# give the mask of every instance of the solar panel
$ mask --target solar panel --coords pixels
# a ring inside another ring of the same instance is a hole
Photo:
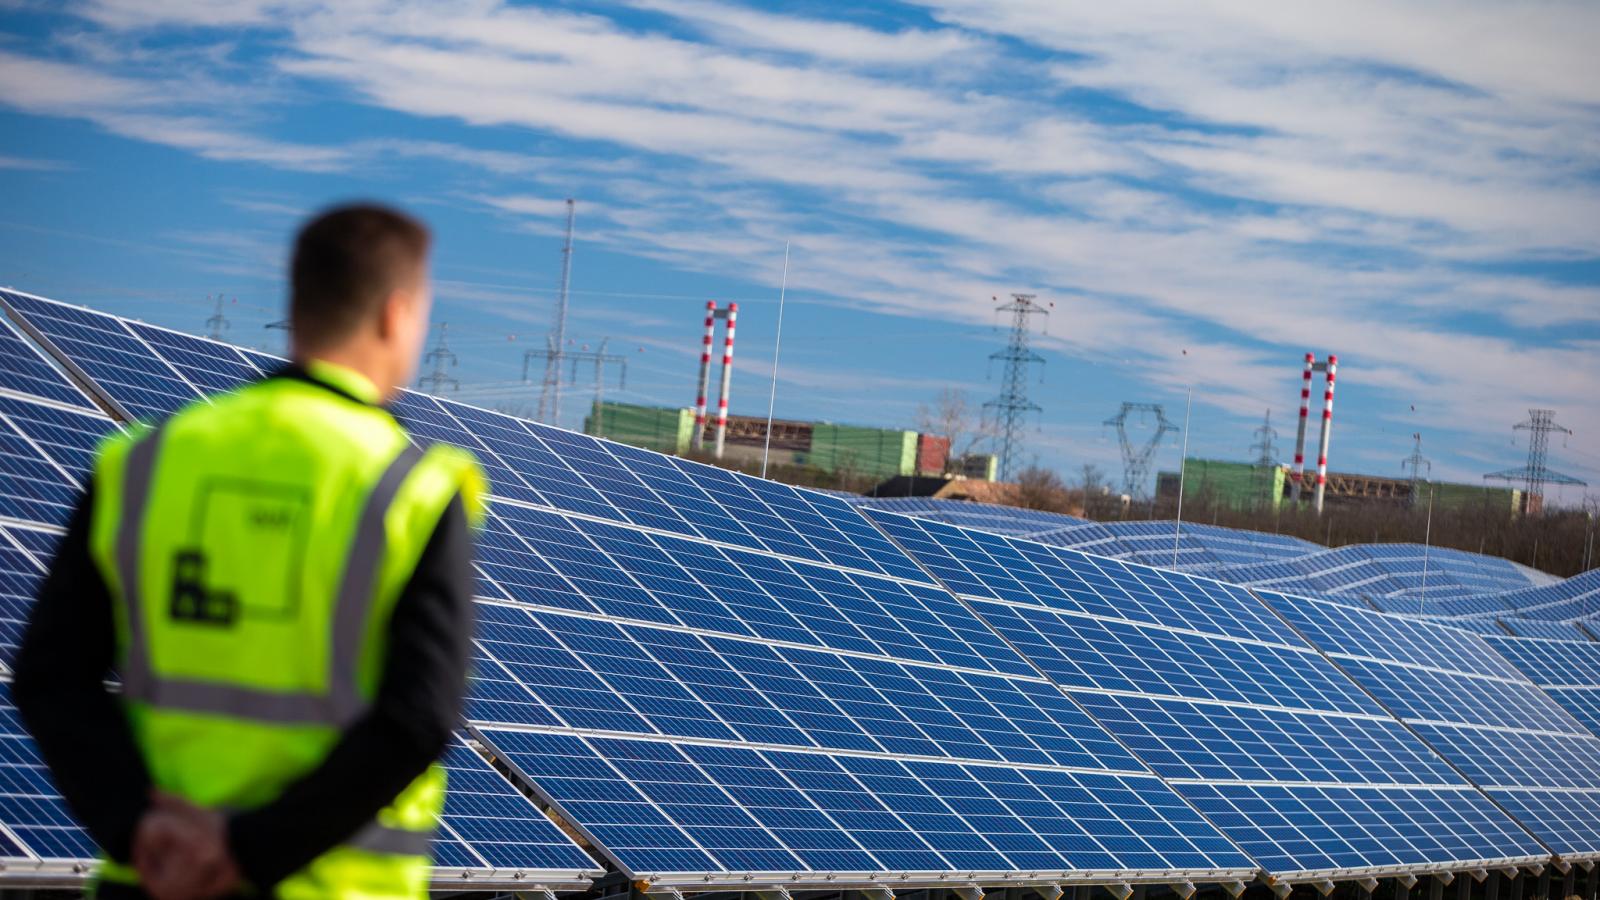
[[[790,872],[827,874],[829,880],[869,880],[960,872],[967,878],[1006,877],[1032,872],[1035,878],[1074,871],[1212,867],[1218,855],[1238,854],[1219,838],[1197,847],[1183,833],[1208,830],[1197,815],[1151,777],[817,752],[484,729],[478,733],[506,753],[509,761],[575,821],[580,821],[625,872],[676,871]]]
[[[1600,740],[1493,649],[1498,640],[1426,620],[1413,620],[1301,598],[1264,594],[1266,599],[1424,741],[1556,853],[1577,859],[1600,851]]]
[[[87,834],[72,819],[38,754],[37,748],[22,726],[11,700],[9,683],[0,682],[0,820],[6,827],[0,834],[0,853],[9,872],[48,871],[64,874],[94,859],[98,852]]]
[[[127,322],[127,327],[157,354],[175,369],[193,386],[208,394],[231,390],[249,381],[257,380],[263,373],[235,348],[229,345],[137,322]]]
[[[91,379],[134,416],[143,419],[162,418],[199,396],[199,392],[182,379],[176,370],[163,361],[118,318],[20,293],[0,291],[1,295],[34,327],[86,372]]]
[[[29,342],[16,331],[12,324],[0,316],[0,388],[87,409],[94,409],[87,397],[75,387]],[[10,296],[0,291],[0,299]]]
[[[39,557],[30,554],[24,536],[34,534],[53,541],[55,536],[45,532],[38,532],[12,527],[0,530],[0,665],[9,671],[27,623],[31,607],[44,571]]]
[[[46,455],[45,448],[30,438],[8,417],[0,414],[0,518],[56,526],[65,525],[76,502],[81,478]]]
[[[1257,600],[1238,588],[1009,538],[869,511],[898,542],[968,600],[975,610],[1268,871],[1293,878],[1346,869],[1390,870],[1425,864],[1538,857],[1542,848]]]
[[[457,879],[466,884],[482,884],[490,873],[497,882],[548,884],[554,882],[571,882],[575,886],[602,872],[596,862],[463,740],[459,736],[446,751],[441,763],[447,772],[448,788],[439,830],[432,845],[436,884],[447,879]]]
[[[1501,636],[1487,638],[1488,642],[1524,675],[1594,734],[1600,735],[1600,644],[1586,640],[1552,639]]]
[[[1588,641],[1591,637],[1574,622],[1558,622],[1507,616],[1497,620],[1503,625],[1504,629],[1517,636],[1524,637],[1535,637],[1559,640]]]
[[[67,473],[76,487],[85,483],[91,471],[95,452],[100,442],[117,427],[109,418],[97,412],[73,410],[0,395],[0,418],[22,435],[57,467]]]

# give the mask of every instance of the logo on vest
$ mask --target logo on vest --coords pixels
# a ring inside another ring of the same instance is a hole
[[[210,590],[204,583],[206,555],[198,549],[186,549],[175,552],[174,571],[169,607],[171,620],[229,628],[236,622],[239,612],[239,599],[233,591]]]

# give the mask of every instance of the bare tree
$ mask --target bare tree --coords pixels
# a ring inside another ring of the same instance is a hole
[[[1095,517],[1106,513],[1108,505],[1108,484],[1104,472],[1094,463],[1084,463],[1077,488],[1082,492],[1084,512],[1086,516]]]
[[[1038,465],[1031,465],[1020,472],[1015,479],[1014,502],[1018,507],[1068,514],[1072,514],[1079,506],[1073,502],[1072,492],[1056,472]]]
[[[960,460],[976,451],[994,437],[994,429],[983,418],[981,407],[971,402],[963,390],[955,388],[944,388],[936,396],[933,404],[920,404],[917,411],[918,430],[924,433],[949,438],[950,448],[945,467],[946,473],[955,471]]]

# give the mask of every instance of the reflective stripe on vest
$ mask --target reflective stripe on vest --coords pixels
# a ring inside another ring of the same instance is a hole
[[[342,842],[341,846],[377,853],[411,856],[428,856],[435,834],[434,830],[414,831],[384,826],[374,821],[360,829],[350,838]]]
[[[408,443],[382,473],[363,506],[336,599],[327,694],[272,692],[229,683],[156,676],[149,659],[140,582],[143,519],[164,429],[158,428],[135,444],[129,451],[124,470],[122,511],[116,536],[116,559],[127,615],[129,639],[123,674],[125,696],[158,708],[226,716],[283,725],[309,724],[342,727],[357,718],[367,705],[360,690],[358,667],[362,636],[374,599],[376,581],[387,543],[385,516],[402,483],[424,454]]]

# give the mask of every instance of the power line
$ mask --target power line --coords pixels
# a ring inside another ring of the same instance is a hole
[[[455,354],[449,350],[447,342],[448,323],[440,323],[435,346],[424,355],[424,363],[432,368],[429,372],[418,379],[418,387],[423,393],[438,394],[448,384],[452,390],[460,390],[460,381],[445,372],[447,366],[452,369],[457,366],[458,360]]]
[[[1570,435],[1573,431],[1554,422],[1554,411],[1547,409],[1529,409],[1529,419],[1512,427],[1514,431],[1529,431],[1527,464],[1522,468],[1502,470],[1485,474],[1483,478],[1512,482],[1521,481],[1525,484],[1524,511],[1534,513],[1534,498],[1538,498],[1541,506],[1546,483],[1585,486],[1586,482],[1547,468],[1548,445],[1550,433]]]
[[[1253,436],[1257,439],[1248,449],[1256,455],[1252,473],[1252,488],[1254,495],[1262,501],[1268,501],[1270,489],[1266,483],[1269,475],[1278,465],[1276,441],[1278,433],[1271,425],[1271,410],[1267,409],[1263,424],[1254,429]]]
[[[1012,294],[1012,302],[998,308],[997,312],[1009,312],[1012,316],[1010,339],[1006,348],[990,355],[989,359],[1004,361],[1004,371],[1000,396],[983,404],[985,409],[997,416],[1001,442],[1000,450],[999,475],[1001,481],[1008,481],[1013,475],[1014,458],[1020,444],[1019,434],[1024,417],[1031,412],[1042,412],[1042,408],[1030,400],[1027,393],[1027,369],[1030,364],[1045,362],[1044,358],[1029,348],[1029,319],[1036,315],[1048,315],[1048,311],[1035,303],[1035,294]]]
[[[224,297],[220,292],[215,299],[214,313],[206,319],[207,334],[211,339],[220,341],[224,333],[230,329],[231,325],[224,313]]]
[[[1181,430],[1176,425],[1166,418],[1162,404],[1132,402],[1124,401],[1118,413],[1103,423],[1108,426],[1114,426],[1117,430],[1124,466],[1124,491],[1135,503],[1147,498],[1146,489],[1150,465],[1154,455],[1165,435]],[[1130,438],[1127,425],[1130,415],[1137,415],[1141,421],[1153,415],[1157,427],[1143,445],[1135,445]]]
[[[1277,464],[1277,448],[1275,442],[1278,436],[1277,432],[1271,425],[1271,409],[1267,409],[1263,425],[1257,427],[1253,432],[1256,442],[1251,445],[1249,450],[1256,454],[1255,465],[1262,468],[1269,468]]]
[[[605,352],[610,338],[604,338],[600,343],[597,351],[582,350],[562,351],[549,347],[543,350],[529,350],[524,352],[524,365],[523,384],[528,385],[533,363],[540,360],[545,363],[547,373],[552,362],[558,365],[563,361],[570,363],[570,374],[566,380],[566,384],[576,384],[579,363],[592,363],[594,367],[595,410],[599,410],[603,403],[606,366],[617,363],[621,368],[618,390],[626,392],[627,356]],[[560,424],[552,419],[547,424]]]
[[[1424,457],[1421,450],[1421,438],[1420,433],[1413,433],[1414,448],[1411,454],[1402,461],[1402,472],[1409,470],[1410,496],[1410,502],[1414,505],[1419,498],[1418,485],[1424,480],[1423,473],[1424,469],[1431,476],[1431,461]]]

